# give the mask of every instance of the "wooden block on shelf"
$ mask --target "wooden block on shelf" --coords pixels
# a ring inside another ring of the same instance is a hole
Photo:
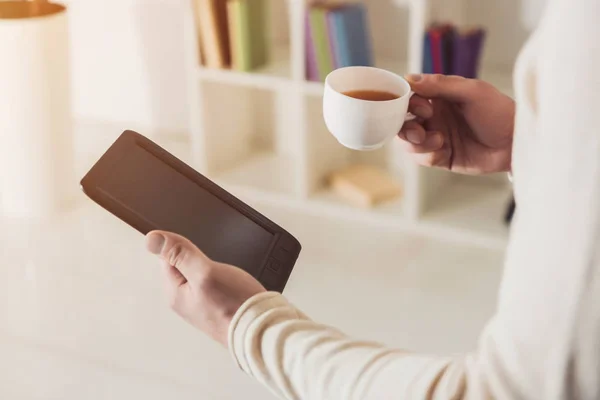
[[[353,165],[349,167],[331,174],[329,181],[331,188],[339,195],[351,204],[360,207],[371,207],[381,202],[391,200],[400,196],[401,192],[401,188],[398,182],[390,175],[385,171],[377,167],[366,165]]]

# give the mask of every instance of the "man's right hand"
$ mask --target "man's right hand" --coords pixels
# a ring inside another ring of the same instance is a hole
[[[410,100],[409,111],[418,117],[416,119],[405,123],[399,135],[407,152],[421,165],[438,167],[465,174],[480,174],[510,171],[515,112],[515,102],[486,82],[454,76],[422,74],[406,76],[415,94]]]

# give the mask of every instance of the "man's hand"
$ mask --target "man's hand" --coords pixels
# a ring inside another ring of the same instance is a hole
[[[491,85],[482,81],[453,76],[425,75],[410,75],[407,78],[415,95],[410,99],[409,111],[418,118],[405,123],[399,135],[403,142],[405,148],[419,164],[443,168],[466,174],[480,174],[510,171],[515,112],[515,103],[511,98],[501,93]]]
[[[160,231],[153,231],[148,234],[146,240],[147,249],[160,257],[164,269],[167,292],[172,309],[192,325],[227,347],[228,330],[231,320],[236,312],[245,301],[257,294],[265,291],[264,287],[254,278],[244,271],[236,267],[212,261],[187,239],[172,233]]]

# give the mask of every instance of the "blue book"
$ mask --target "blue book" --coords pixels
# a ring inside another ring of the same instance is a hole
[[[433,68],[432,53],[430,37],[427,31],[424,36],[423,60],[422,72],[426,74],[430,74],[434,73]]]
[[[337,12],[333,11],[328,14],[328,25],[330,41],[335,62],[335,68],[339,68],[348,65],[349,59],[347,39],[346,35],[344,33],[341,14]]]
[[[333,26],[335,26],[335,40],[333,41],[337,46],[336,55],[339,55],[340,67],[347,66],[369,66],[373,65],[372,46],[369,25],[368,25],[366,8],[361,2],[354,4],[349,4],[330,11],[334,15],[332,18]]]

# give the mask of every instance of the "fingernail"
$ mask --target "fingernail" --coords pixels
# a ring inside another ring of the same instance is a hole
[[[421,138],[419,132],[416,130],[407,130],[406,132],[406,136],[409,142],[413,143],[414,144],[420,144],[421,142]]]
[[[165,238],[162,234],[154,233],[150,233],[147,237],[147,249],[152,253],[157,255],[161,253],[165,242]]]
[[[406,79],[412,82],[418,82],[422,80],[422,75],[420,74],[411,74],[407,75]]]

